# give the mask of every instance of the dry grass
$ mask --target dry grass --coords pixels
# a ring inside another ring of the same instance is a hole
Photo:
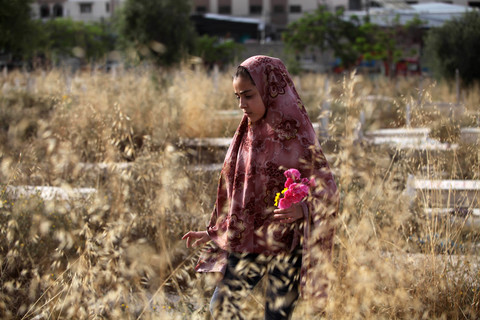
[[[231,136],[238,120],[215,121],[214,110],[235,109],[229,73],[212,76],[203,71],[185,67],[171,72],[141,69],[119,71],[115,77],[109,74],[82,74],[72,77],[60,71],[37,74],[12,73],[0,79],[0,179],[2,188],[0,211],[0,317],[7,319],[123,318],[128,319],[208,319],[208,300],[214,285],[214,278],[192,272],[199,251],[187,251],[179,240],[184,231],[200,228],[206,224],[214,199],[218,173],[192,171],[188,168],[192,158],[175,147],[179,137]],[[331,108],[330,134],[333,147],[326,147],[341,190],[341,208],[337,223],[334,260],[324,270],[331,282],[331,294],[325,311],[328,319],[477,319],[480,315],[479,231],[425,217],[403,192],[408,174],[424,174],[423,168],[428,165],[430,176],[441,175],[446,178],[480,179],[480,154],[477,146],[463,146],[453,153],[429,154],[424,160],[412,155],[369,146],[354,140],[362,109],[366,115],[366,129],[403,126],[405,122],[405,105],[412,104],[412,126],[430,126],[444,141],[455,141],[458,127],[475,125],[480,96],[478,88],[462,93],[466,111],[457,116],[452,126],[441,109],[429,106],[431,101],[456,101],[454,86],[446,83],[435,84],[427,79],[402,79],[397,81],[359,76],[342,79],[333,79],[311,74],[299,78],[299,90],[313,119],[321,114],[321,101],[329,100]],[[90,198],[64,201],[42,199],[37,195],[15,198],[6,193],[6,186],[45,185],[65,188],[94,187],[98,192]],[[250,318],[257,318],[262,299],[260,287],[249,303]],[[293,318],[313,319],[322,317],[312,313],[307,303],[300,303]],[[365,101],[368,95],[392,96],[393,103]],[[103,167],[91,165],[97,163],[110,164]],[[451,254],[452,248],[462,248]]]

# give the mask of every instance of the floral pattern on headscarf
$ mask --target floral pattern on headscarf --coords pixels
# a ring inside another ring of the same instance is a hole
[[[294,119],[290,119],[292,120],[285,120],[280,123],[275,130],[278,139],[281,140],[288,140],[296,138],[296,135],[298,131],[300,124]]]
[[[287,253],[292,251],[300,244],[301,230],[309,230],[318,223],[324,223],[325,217],[334,215],[338,201],[337,188],[331,171],[320,147],[317,137],[304,106],[284,65],[280,59],[264,56],[254,56],[240,64],[248,70],[263,100],[266,110],[264,117],[252,124],[248,121],[248,116],[244,115],[227,152],[218,186],[216,203],[207,230],[216,247],[202,256],[197,267],[197,271],[220,271],[225,266],[226,252],[239,252],[268,254]],[[313,178],[320,187],[312,196],[308,204],[310,214],[307,220],[289,224],[283,224],[273,221],[274,200],[276,193],[282,191],[285,180],[283,171],[290,168],[297,168],[303,177]],[[308,247],[307,242],[309,235],[304,234],[304,256],[308,256]],[[327,233],[322,245],[330,245],[333,234]],[[320,204],[315,203],[317,198]]]
[[[286,74],[282,72],[279,68],[276,68],[271,65],[267,65],[265,69],[265,73],[267,78],[267,83],[269,84],[268,88],[268,92],[270,97],[274,98],[281,94],[285,94],[285,88],[287,85]]]

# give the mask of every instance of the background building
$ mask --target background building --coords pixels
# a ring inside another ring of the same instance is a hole
[[[371,8],[381,7],[388,8],[401,8],[413,4],[424,4],[432,0],[234,0],[193,0],[192,13],[197,15],[206,14],[215,14],[227,16],[255,19],[260,23],[269,27],[275,32],[282,31],[291,22],[299,18],[305,13],[312,12],[320,5],[325,5],[332,10],[340,8],[351,11],[367,11]],[[99,21],[113,17],[114,12],[127,0],[36,0],[32,6],[35,17],[42,19],[50,19],[58,17],[67,17],[79,21]],[[480,0],[445,0],[437,2],[464,6],[480,8]]]
[[[232,41],[243,44],[243,50],[237,54],[240,60],[255,54],[275,55],[281,58],[285,58],[284,46],[281,40],[281,34],[286,28],[288,24],[298,19],[307,13],[313,13],[318,7],[323,5],[332,11],[341,8],[346,9],[346,16],[353,14],[360,17],[367,15],[377,24],[388,27],[385,21],[392,21],[398,17],[401,24],[417,16],[427,23],[426,28],[442,25],[445,21],[457,16],[461,16],[468,7],[480,7],[480,0],[445,0],[434,3],[430,0],[234,0],[191,0],[192,5],[191,18],[194,23],[198,33],[217,37],[219,42]],[[45,20],[61,17],[70,18],[77,21],[100,21],[110,19],[127,0],[36,0],[33,7],[35,17]],[[331,52],[321,52],[317,50],[298,54],[295,58],[305,70],[322,71],[330,70],[332,64],[335,59]],[[406,43],[408,48],[416,47],[416,52],[421,53],[422,43]]]
[[[112,17],[116,9],[122,5],[125,0],[38,0],[32,5],[35,18],[36,17],[45,20],[60,17],[70,18],[76,21],[100,21],[104,19],[108,19]]]
[[[194,7],[193,9],[195,13],[212,13],[242,17],[259,18],[266,24],[271,24],[279,28],[284,28],[285,25],[299,18],[305,13],[313,11],[320,5],[325,5],[332,10],[342,8],[346,10],[359,11],[365,11],[373,7],[405,7],[405,5],[432,2],[432,0],[234,0],[193,0]],[[480,0],[444,0],[436,2],[473,7],[480,7]]]
[[[299,18],[305,13],[314,11],[319,5],[324,4],[324,1],[318,0],[230,0],[193,0],[194,7],[193,10],[196,14],[211,13],[241,17],[246,17],[259,19],[265,24],[271,25],[276,28],[280,29],[284,28],[289,23]]]

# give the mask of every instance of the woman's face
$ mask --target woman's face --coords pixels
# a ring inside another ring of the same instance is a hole
[[[259,92],[254,84],[248,79],[242,76],[238,76],[233,79],[233,84],[234,92],[236,97],[239,102],[239,106],[248,117],[252,123],[253,123],[261,119],[265,114],[266,108],[261,97]]]

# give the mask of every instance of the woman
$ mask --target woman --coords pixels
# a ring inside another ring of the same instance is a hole
[[[240,302],[266,273],[268,278],[265,309],[265,319],[288,319],[291,315],[300,290],[304,297],[326,298],[327,285],[321,276],[320,268],[313,268],[331,255],[334,230],[331,219],[335,216],[338,203],[338,194],[332,173],[322,152],[311,122],[289,75],[284,65],[279,59],[265,56],[253,56],[239,66],[233,79],[233,89],[244,115],[226,155],[218,187],[216,204],[206,231],[189,231],[183,237],[187,242],[187,247],[200,245],[212,240],[214,248],[203,254],[196,268],[200,272],[223,272],[224,276],[215,290],[211,303],[211,310],[214,318],[242,318]],[[316,187],[311,187],[308,198],[285,209],[276,209],[274,205],[276,194],[284,188],[285,178],[283,171],[290,168],[298,169],[302,177],[309,177]]]

